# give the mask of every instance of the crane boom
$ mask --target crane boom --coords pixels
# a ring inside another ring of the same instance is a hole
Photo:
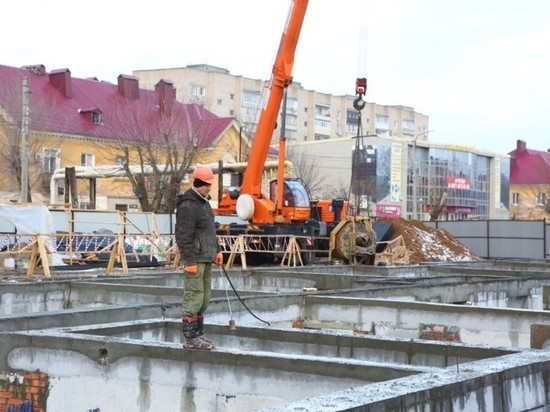
[[[271,140],[276,124],[285,88],[292,84],[292,70],[294,62],[294,56],[299,36],[307,7],[308,0],[292,0],[273,68],[269,86],[269,93],[261,113],[255,137],[251,147],[248,165],[244,174],[241,189],[241,194],[248,194],[254,197],[261,197],[261,179]]]
[[[300,252],[300,261],[308,261],[316,254],[315,249],[337,251],[337,246],[354,244],[351,255],[356,262],[361,245],[376,245],[376,237],[365,231],[360,233],[356,230],[358,220],[347,221],[346,226],[340,225],[341,220],[347,217],[351,207],[350,203],[343,199],[323,199],[313,200],[304,182],[298,178],[284,178],[284,162],[286,138],[284,129],[286,105],[283,105],[281,137],[279,141],[279,165],[277,178],[269,183],[270,195],[263,194],[261,185],[266,161],[280,109],[288,87],[293,82],[292,71],[294,63],[294,55],[309,0],[291,0],[289,11],[273,67],[267,95],[262,105],[262,109],[240,189],[229,188],[222,191],[215,214],[222,216],[235,215],[244,223],[219,224],[216,232],[221,235],[240,235],[244,233],[254,235],[253,244],[265,247],[271,260],[286,256],[289,246],[283,246],[286,240],[291,244],[290,237],[300,237],[295,240],[299,250],[307,250],[311,252]],[[335,246],[328,245],[326,237],[336,227],[340,228],[339,233],[330,239]],[[272,240],[271,235],[283,236],[287,239],[281,242]],[[358,84],[363,95],[366,88],[366,78],[363,83]],[[347,227],[353,227],[353,234]]]

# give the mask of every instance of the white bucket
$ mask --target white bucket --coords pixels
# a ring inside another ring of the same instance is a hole
[[[14,270],[15,268],[15,259],[13,258],[5,258],[4,261],[4,269],[7,270]]]

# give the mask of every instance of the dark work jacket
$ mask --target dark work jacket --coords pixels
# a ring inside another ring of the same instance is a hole
[[[218,249],[215,224],[213,212],[208,200],[204,198],[198,193],[191,188],[182,194],[178,195],[176,205],[177,209],[176,216],[175,237],[181,258],[181,263],[185,266],[193,265],[200,262],[214,262]]]

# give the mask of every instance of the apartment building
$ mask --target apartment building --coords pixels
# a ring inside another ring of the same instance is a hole
[[[227,69],[205,64],[197,64],[179,68],[170,68],[133,71],[133,75],[137,77],[144,88],[151,88],[162,79],[171,79],[177,90],[177,99],[183,102],[200,104],[220,117],[233,116],[249,136],[253,137],[269,84],[269,80],[253,79],[231,74]],[[359,119],[357,110],[352,106],[355,96],[349,95],[338,96],[305,89],[296,80],[287,90],[285,125],[285,136],[290,143],[319,141],[358,135]],[[414,112],[414,108],[405,106],[386,106],[368,102],[362,112],[362,131],[364,135],[374,135],[392,137],[412,138],[429,130],[429,117],[420,113]],[[276,143],[281,134],[281,130],[275,130],[272,143]],[[284,124],[280,117],[277,125]]]

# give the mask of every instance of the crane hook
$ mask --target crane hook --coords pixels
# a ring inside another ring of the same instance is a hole
[[[367,85],[367,79],[365,78],[357,78],[356,81],[356,94],[357,96],[353,104],[354,108],[359,111],[363,110],[366,105],[366,103],[362,98],[365,93],[366,93]]]
[[[357,96],[353,103],[353,107],[357,110],[359,111],[363,110],[366,105],[366,102],[363,100],[361,95],[360,95],[358,96]]]

